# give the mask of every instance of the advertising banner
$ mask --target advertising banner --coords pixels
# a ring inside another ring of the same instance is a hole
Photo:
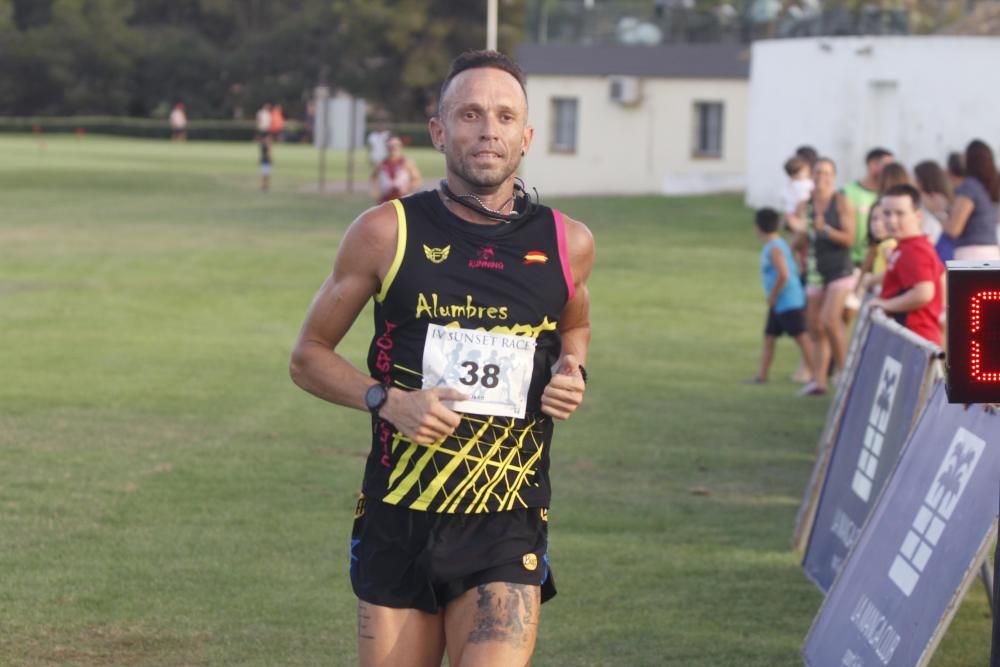
[[[924,396],[923,388],[930,362],[938,349],[927,341],[918,340],[896,323],[882,318],[873,321],[862,352],[851,392],[848,398],[819,499],[803,562],[807,575],[824,593],[829,589],[849,551],[856,541],[874,503],[896,464]]]
[[[939,382],[895,469],[818,614],[803,646],[805,664],[819,666],[875,667],[885,665],[926,665],[960,600],[987,554],[996,529],[1000,472],[1000,416],[981,406],[949,405],[943,382]]]

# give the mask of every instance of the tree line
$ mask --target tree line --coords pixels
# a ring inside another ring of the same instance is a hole
[[[487,0],[92,0],[0,0],[0,116],[77,115],[112,115],[138,117],[165,117],[174,103],[183,102],[190,118],[248,118],[264,102],[282,103],[292,116],[300,117],[315,87],[320,83],[361,96],[396,120],[421,119],[436,99],[437,87],[455,54],[485,46]],[[499,39],[501,49],[510,49],[519,41],[524,21],[524,0],[501,0]]]

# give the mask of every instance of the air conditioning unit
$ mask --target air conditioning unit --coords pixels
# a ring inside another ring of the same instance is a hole
[[[641,100],[640,81],[639,77],[627,76],[613,76],[609,78],[609,100],[625,106],[630,106],[638,104]]]

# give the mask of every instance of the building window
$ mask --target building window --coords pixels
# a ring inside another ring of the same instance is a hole
[[[696,102],[694,106],[695,131],[693,152],[695,157],[709,157],[718,158],[722,157],[723,117],[724,105],[720,102]]]
[[[578,103],[577,98],[552,98],[552,139],[549,151],[563,153],[576,153],[577,145]]]

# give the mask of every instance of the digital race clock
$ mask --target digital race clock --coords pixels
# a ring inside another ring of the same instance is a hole
[[[948,261],[947,266],[947,333],[946,384],[949,401],[953,403],[1000,403],[1000,261]]]

